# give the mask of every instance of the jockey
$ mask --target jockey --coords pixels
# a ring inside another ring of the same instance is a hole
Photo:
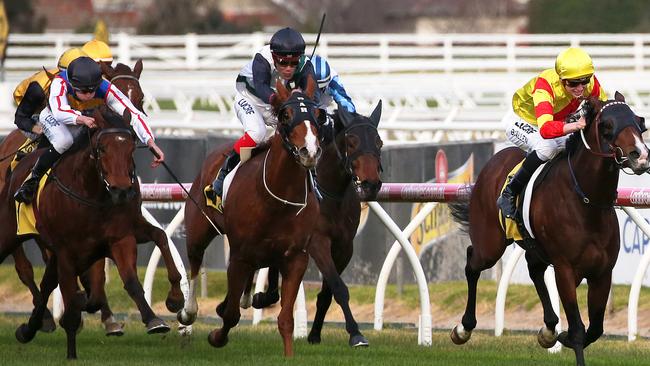
[[[42,129],[32,117],[41,111],[45,104],[51,81],[51,75],[55,75],[66,69],[72,61],[86,54],[79,48],[70,48],[61,55],[58,61],[56,69],[42,70],[32,75],[18,84],[13,93],[14,100],[17,105],[14,122],[21,131],[30,138],[33,139],[42,133]]]
[[[506,122],[506,135],[509,141],[528,153],[518,172],[513,177],[497,200],[497,204],[505,217],[514,218],[516,209],[516,199],[537,168],[564,149],[569,134],[585,128],[586,122],[584,115],[578,109],[582,99],[592,96],[604,101],[607,97],[594,73],[592,58],[581,48],[569,48],[558,54],[554,68],[545,70],[514,93],[512,103],[515,116]],[[578,120],[574,122],[566,118],[572,115]]]
[[[321,94],[319,108],[325,110],[331,104],[332,100],[338,105],[345,108],[352,113],[356,112],[355,106],[340,80],[337,72],[332,68],[324,57],[317,55],[315,55],[311,60]]]
[[[70,64],[67,70],[60,72],[51,82],[48,104],[40,113],[39,122],[42,126],[43,132],[52,145],[49,149],[41,155],[33,168],[31,177],[23,183],[14,196],[17,202],[30,203],[33,199],[41,177],[73,143],[73,138],[82,131],[81,126],[92,128],[96,127],[94,118],[87,116],[88,112],[100,104],[105,104],[112,110],[121,115],[128,108],[132,116],[132,126],[139,139],[157,153],[159,157],[154,159],[151,167],[155,167],[164,161],[164,154],[156,144],[152,132],[145,121],[142,113],[137,110],[126,96],[106,80],[102,79],[102,73],[99,65],[89,57],[79,57]]]
[[[81,49],[85,53],[96,62],[104,62],[111,65],[113,61],[113,56],[109,46],[105,43],[99,40],[93,39],[83,45]]]
[[[240,148],[252,148],[264,140],[266,136],[266,125],[273,126],[277,124],[277,118],[273,112],[271,103],[276,97],[275,89],[276,81],[280,80],[290,88],[306,88],[308,76],[315,78],[312,64],[304,54],[305,48],[305,43],[301,34],[292,28],[283,28],[275,33],[272,37],[269,44],[260,49],[251,60],[241,69],[236,81],[236,93],[234,107],[237,117],[243,125],[245,133],[233,146],[233,150],[229,152],[213,184],[213,190],[205,192],[214,200],[220,199],[223,191],[223,183],[226,176],[240,162]]]

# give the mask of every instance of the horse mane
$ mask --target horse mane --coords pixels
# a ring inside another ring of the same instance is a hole
[[[585,118],[587,125],[587,129],[590,128],[595,118],[602,107],[605,104],[596,97],[590,96],[592,97],[587,98],[585,106],[583,107],[586,112]],[[571,134],[568,139],[566,145],[566,150],[563,154],[569,153],[571,154],[575,153],[577,148],[582,145],[581,140],[580,131],[576,131]]]

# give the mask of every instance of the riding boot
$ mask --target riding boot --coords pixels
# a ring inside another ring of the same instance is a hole
[[[217,177],[213,183],[213,191],[217,197],[221,197],[223,193],[223,186],[226,175],[229,173],[236,167],[240,160],[240,156],[234,149],[227,154],[222,166],[220,170],[217,175]]]
[[[51,147],[43,153],[38,159],[32,170],[32,174],[30,178],[26,180],[16,192],[14,196],[15,200],[22,203],[28,204],[32,202],[36,193],[40,179],[54,164],[61,155],[52,147]]]
[[[544,161],[540,159],[534,150],[527,155],[521,167],[507,185],[497,200],[497,205],[501,210],[504,216],[511,219],[515,218],[516,208],[516,201],[518,196],[526,185],[535,171]]]

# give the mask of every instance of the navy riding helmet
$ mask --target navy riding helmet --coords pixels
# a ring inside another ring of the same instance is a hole
[[[285,56],[300,56],[304,54],[305,48],[305,42],[301,34],[292,28],[287,27],[276,32],[272,37],[270,41],[270,45],[271,51],[275,54]]]
[[[102,82],[102,74],[100,66],[92,59],[84,56],[85,57],[80,57],[71,62],[67,70],[68,79],[73,88],[86,91],[96,90]]]

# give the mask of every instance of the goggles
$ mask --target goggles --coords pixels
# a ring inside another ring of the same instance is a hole
[[[590,76],[578,79],[569,79],[565,80],[567,86],[570,87],[576,87],[580,85],[581,85],[585,86],[589,84],[591,79],[591,76]]]
[[[81,87],[79,88],[73,87],[73,90],[77,93],[81,93],[86,94],[94,92],[97,90],[97,87]]]
[[[274,61],[277,65],[286,67],[287,66],[297,67],[299,64],[301,56],[299,55],[294,56],[292,55],[281,55],[273,53],[272,56]]]

